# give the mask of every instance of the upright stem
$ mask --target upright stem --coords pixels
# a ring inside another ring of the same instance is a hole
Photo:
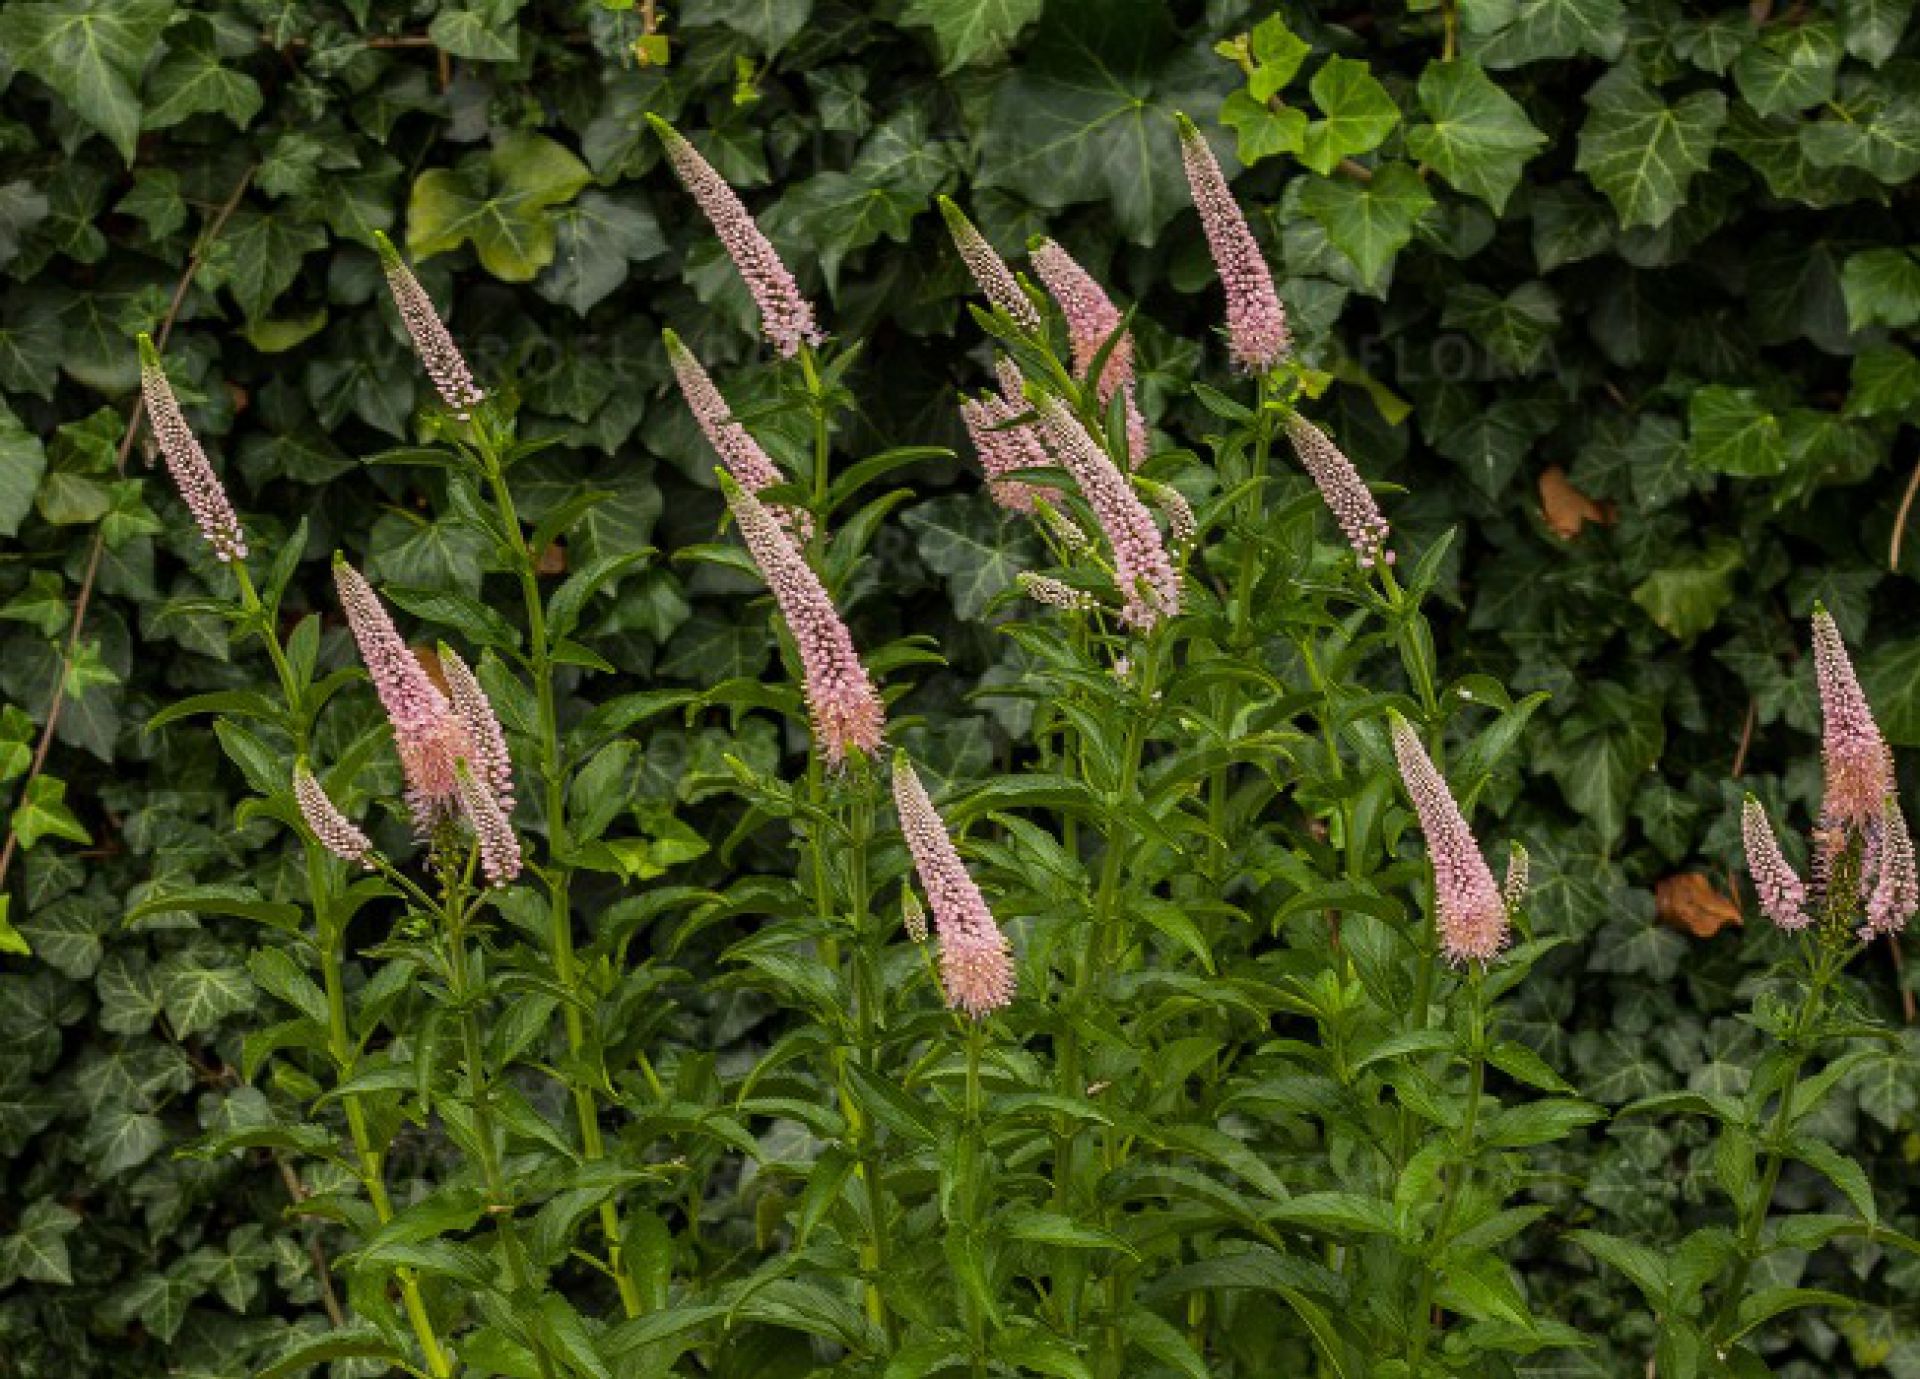
[[[1472,968],[1469,978],[1470,1077],[1457,1161],[1449,1167],[1438,1218],[1430,1242],[1428,1263],[1423,1267],[1416,1306],[1414,1339],[1409,1353],[1408,1372],[1411,1379],[1417,1379],[1432,1339],[1433,1293],[1439,1274],[1439,1263],[1449,1239],[1453,1218],[1465,1184],[1471,1174],[1476,1153],[1477,1124],[1483,1095],[1485,1072],[1485,1008],[1481,971]]]
[[[974,1168],[973,1181],[965,1184],[967,1228],[976,1238],[983,1228],[979,1184],[986,1154],[982,1112],[982,1092],[980,1072],[983,1037],[981,1022],[976,1019],[966,1019],[965,1134],[970,1151],[969,1159]],[[974,1379],[983,1379],[987,1372],[985,1327],[986,1319],[983,1309],[976,1306],[971,1309],[973,1321],[971,1368]]]
[[[570,906],[571,848],[566,815],[566,793],[553,680],[553,661],[537,567],[539,553],[529,549],[492,432],[483,419],[472,427],[475,442],[506,538],[512,549],[528,626],[528,661],[537,700],[538,742],[549,855],[543,874],[548,891],[549,943],[555,979],[572,996],[577,996],[578,975]],[[578,1000],[562,1001],[563,1021],[574,1068],[568,1080],[586,1159],[599,1160],[606,1156],[595,1091],[578,1068],[588,1045],[584,1017]],[[608,1267],[616,1283],[625,1315],[637,1318],[645,1307],[624,1260],[624,1227],[615,1201],[602,1202],[597,1213],[608,1248]]]
[[[878,1057],[875,1034],[879,989],[872,972],[871,901],[867,852],[871,840],[873,804],[869,783],[863,779],[857,796],[849,806],[849,871],[854,949],[852,961],[856,1056],[871,1070],[877,1071]],[[857,1170],[865,1185],[869,1220],[869,1238],[861,1247],[866,1309],[869,1319],[891,1337],[893,1325],[880,1284],[888,1269],[889,1245],[883,1173],[874,1125],[863,1117],[855,1127]]]

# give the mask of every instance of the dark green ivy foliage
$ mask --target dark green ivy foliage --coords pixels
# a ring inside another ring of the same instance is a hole
[[[0,970],[0,1375],[241,1375],[280,1351],[289,1323],[319,1321],[325,1227],[288,1219],[290,1165],[269,1154],[176,1158],[189,1140],[314,1088],[249,1085],[247,1036],[283,1018],[273,967],[252,959],[267,898],[298,890],[298,853],[273,821],[233,813],[242,778],[201,722],[144,726],[181,695],[254,685],[259,668],[196,603],[220,576],[142,445],[117,469],[137,368],[132,336],[173,319],[168,364],[263,553],[307,519],[287,613],[330,609],[325,556],[342,546],[409,611],[440,622],[481,592],[485,546],[425,468],[367,467],[361,457],[407,444],[427,389],[384,303],[372,232],[403,239],[482,376],[517,388],[523,438],[556,441],[516,476],[549,512],[589,488],[611,494],[577,527],[567,562],[710,540],[719,509],[706,448],[667,385],[658,329],[670,323],[722,377],[755,354],[745,294],[660,164],[644,113],[672,118],[743,191],[842,337],[868,342],[847,380],[862,410],[850,453],[955,439],[955,388],[984,378],[933,198],[953,194],[1009,252],[1044,227],[1139,309],[1145,408],[1169,432],[1199,429],[1165,402],[1194,372],[1220,304],[1175,156],[1172,111],[1231,126],[1249,169],[1235,184],[1270,247],[1307,359],[1331,379],[1317,411],[1371,477],[1404,485],[1388,512],[1416,541],[1461,526],[1442,581],[1441,663],[1552,694],[1527,731],[1523,769],[1483,796],[1532,850],[1541,927],[1576,936],[1511,995],[1507,1027],[1604,1106],[1676,1088],[1737,1094],[1769,1037],[1742,1018],[1773,942],[1757,931],[1698,940],[1655,922],[1654,884],[1693,871],[1727,890],[1742,788],[1805,821],[1817,790],[1804,615],[1821,598],[1855,645],[1890,739],[1920,746],[1920,537],[1896,517],[1915,455],[1902,427],[1920,404],[1920,263],[1908,185],[1920,170],[1920,35],[1907,0],[1716,6],[1592,0],[1309,7],[1141,0],[689,0],[660,13],[615,1],[12,0],[0,16],[0,763],[13,835]],[[1018,673],[1015,644],[984,634],[978,615],[1038,551],[1027,528],[999,521],[965,465],[927,464],[858,579],[863,642],[933,632],[952,668],[923,678],[906,744],[941,776],[988,774],[1024,723],[1012,701],[969,697]],[[765,720],[659,718],[592,785],[673,879],[704,881],[780,858],[719,854],[735,817],[712,798],[725,753],[772,773],[789,747]],[[610,583],[585,615],[596,648],[636,690],[774,673],[767,620],[720,567],[656,560]],[[1711,1208],[1706,1135],[1677,1122],[1627,1121],[1550,1151],[1560,1220],[1643,1241],[1675,1240]],[[1861,1305],[1796,1314],[1776,1374],[1920,1375],[1920,1273],[1911,1260],[1856,1241],[1797,1276],[1786,1250],[1765,1284],[1833,1288]],[[1912,1232],[1920,1141],[1920,1039],[1848,1062],[1815,1127],[1870,1166],[1887,1220]],[[1533,1304],[1604,1343],[1518,1362],[1523,1374],[1640,1374],[1653,1343],[1644,1300],[1577,1250],[1532,1233],[1518,1262]],[[747,1068],[780,1032],[767,998],[693,977],[633,1019],[635,1041],[668,1049],[688,1088]],[[254,891],[201,913],[134,911],[148,895],[247,875]],[[701,1228],[748,1249],[772,1194],[717,1195]],[[1898,1016],[1898,979],[1881,948],[1861,968],[1862,996]],[[23,785],[56,682],[64,702],[45,772]],[[766,1326],[754,1370],[793,1362],[795,1332]],[[1831,1198],[1815,1176],[1788,1174],[1780,1200],[1801,1210]],[[1571,538],[1542,520],[1571,503],[1562,479],[1592,502]],[[1256,885],[1286,880],[1256,851],[1246,862]],[[325,663],[348,659],[330,620]]]

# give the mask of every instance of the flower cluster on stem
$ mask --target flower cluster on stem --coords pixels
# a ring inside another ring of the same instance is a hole
[[[976,282],[992,304],[1004,310],[1023,331],[1037,335],[1043,329],[1040,317],[1010,268],[956,204],[942,195],[939,203],[958,251]]]
[[[419,281],[385,234],[375,231],[375,242],[393,301],[424,369],[450,411],[458,418],[465,421],[485,399],[465,359]]]
[[[1113,341],[1097,379],[1092,380],[1095,393],[1103,405],[1120,393],[1125,413],[1130,465],[1137,466],[1150,450],[1148,431],[1134,392],[1133,342],[1130,332],[1120,332],[1123,316],[1097,281],[1058,242],[1043,238],[1035,243],[1030,254],[1034,270],[1061,311],[1066,324],[1074,371],[1083,378],[1088,377],[1101,350]]]
[[[367,835],[349,820],[327,794],[303,758],[295,764],[292,777],[293,794],[302,816],[317,840],[330,852],[346,861],[369,868],[373,866],[372,845]]]
[[[1235,360],[1249,373],[1266,374],[1285,359],[1291,344],[1286,318],[1269,268],[1209,145],[1195,126],[1183,116],[1179,119],[1182,159],[1192,196],[1224,290],[1230,350]]]
[[[217,559],[224,563],[246,560],[248,553],[244,532],[224,488],[183,415],[151,338],[142,333],[139,338],[143,400],[148,422],[156,444],[182,498]]]
[[[1391,531],[1368,487],[1350,460],[1319,427],[1296,413],[1289,416],[1286,422],[1287,433],[1301,461],[1363,568],[1370,568],[1377,562],[1394,563],[1394,553],[1384,548]]]
[[[893,771],[893,791],[900,824],[932,914],[939,944],[941,977],[948,1005],[977,1020],[1011,1003],[1016,988],[1010,948],[977,886],[966,869],[927,792],[904,754],[896,754]]]
[[[677,384],[695,420],[740,487],[756,494],[784,482],[785,477],[770,457],[732,413],[722,394],[700,363],[675,332],[668,328],[661,333]],[[812,518],[806,511],[776,504],[772,509],[781,522],[806,540],[812,533]]]
[[[1490,963],[1506,945],[1509,937],[1511,904],[1496,883],[1469,825],[1447,785],[1410,723],[1394,714],[1391,726],[1392,743],[1400,774],[1425,836],[1434,872],[1438,934],[1442,953],[1454,964]]]

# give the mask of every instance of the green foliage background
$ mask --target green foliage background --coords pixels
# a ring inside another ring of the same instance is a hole
[[[852,379],[873,445],[956,441],[955,388],[982,378],[933,197],[953,194],[1008,252],[1043,227],[1139,307],[1145,406],[1161,422],[1220,306],[1178,166],[1170,113],[1223,124],[1249,168],[1235,185],[1270,248],[1307,355],[1333,379],[1319,413],[1370,475],[1406,486],[1388,511],[1418,541],[1458,524],[1445,657],[1554,696],[1530,730],[1527,773],[1493,802],[1532,846],[1544,919],[1585,944],[1521,990],[1527,1036],[1589,1094],[1611,1105],[1673,1086],[1735,1091],[1762,1037],[1735,1017],[1766,946],[1751,936],[1693,940],[1655,922],[1654,883],[1693,870],[1727,888],[1740,789],[1810,811],[1816,700],[1799,636],[1816,597],[1840,618],[1895,744],[1920,747],[1920,533],[1892,547],[1920,396],[1920,280],[1911,185],[1920,168],[1920,38],[1907,0],[1716,6],[1616,0],[1465,0],[1458,6],[1286,6],[1290,42],[1263,4],[1137,0],[689,0],[657,16],[668,65],[637,62],[647,14],[612,0],[13,0],[0,21],[0,694],[0,768],[19,841],[7,877],[11,919],[34,953],[0,960],[0,1374],[242,1374],[320,1303],[309,1240],[272,1159],[196,1161],[171,1152],[200,1130],[256,1113],[241,1036],[267,1019],[246,916],[125,915],[152,890],[250,873],[271,896],[291,855],[270,823],[233,818],[237,776],[202,725],[143,726],[182,694],[247,684],[218,621],[193,608],[214,566],[141,446],[116,468],[137,373],[132,334],[173,320],[168,362],[262,550],[306,515],[305,603],[326,608],[326,553],[342,546],[390,587],[481,592],[478,538],[367,454],[405,443],[426,387],[385,307],[371,232],[402,236],[483,377],[518,386],[525,434],[560,440],[537,464],[547,508],[588,486],[615,491],[568,557],[708,540],[719,508],[705,448],[668,384],[657,332],[670,324],[723,376],[755,353],[745,295],[659,164],[644,112],[673,118],[744,192],[839,334],[871,342]],[[938,631],[956,668],[916,697],[915,756],[944,772],[991,770],[1009,726],[966,694],[1018,668],[970,619],[1033,554],[963,465],[923,466],[862,606],[871,643],[906,629]],[[735,580],[663,561],[622,579],[593,606],[594,630],[633,684],[699,684],[768,670],[773,645]],[[662,838],[724,835],[698,784],[725,750],[772,768],[783,746],[766,727],[662,723],[605,791]],[[1703,1199],[1681,1129],[1616,1129],[1570,1189],[1604,1230],[1661,1239]],[[1795,1323],[1820,1373],[1920,1375],[1915,1269],[1855,1251],[1866,1307]],[[1890,1193],[1920,1155],[1920,1038],[1857,1068],[1827,1111]],[[1615,1339],[1584,1373],[1627,1374],[1646,1350],[1637,1306],[1565,1250],[1528,1271],[1547,1306]],[[766,1003],[697,983],[658,1039],[726,1061],[766,1045]],[[1558,467],[1601,514],[1569,540],[1542,522],[1540,478]],[[21,787],[56,682],[65,699],[42,783]]]

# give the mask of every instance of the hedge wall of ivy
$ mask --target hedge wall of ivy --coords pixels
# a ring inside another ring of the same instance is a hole
[[[1174,110],[1219,129],[1325,391],[1327,422],[1369,473],[1401,485],[1395,523],[1421,541],[1457,525],[1443,656],[1551,695],[1495,804],[1532,848],[1542,911],[1582,954],[1526,987],[1528,1038],[1603,1102],[1739,1077],[1760,1035],[1736,1018],[1757,959],[1723,934],[1746,906],[1732,876],[1739,792],[1812,804],[1816,697],[1794,626],[1822,598],[1855,646],[1890,738],[1920,747],[1920,532],[1910,530],[1920,315],[1920,33],[1910,0],[1685,5],[1666,0],[1424,0],[1375,6],[1133,0],[446,0],[12,0],[0,22],[0,786],[10,813],[0,974],[0,1375],[243,1375],[322,1304],[312,1227],[287,1220],[290,1179],[273,1157],[177,1158],[196,1133],[258,1107],[243,1035],[266,1022],[247,916],[127,915],[152,890],[247,872],[271,896],[294,856],[271,824],[234,818],[235,771],[201,724],[146,725],[182,694],[243,685],[220,622],[194,606],[214,567],[127,421],[138,376],[133,333],[152,330],[261,547],[309,518],[303,603],[327,608],[326,555],[339,546],[390,587],[480,593],[479,538],[367,455],[405,445],[427,387],[384,305],[372,232],[403,240],[477,367],[519,390],[523,433],[558,440],[535,464],[540,506],[610,489],[568,558],[709,540],[720,509],[706,450],[669,384],[658,332],[671,325],[722,375],[755,350],[745,294],[661,166],[644,114],[672,118],[743,192],[842,334],[872,342],[850,378],[872,445],[959,444],[955,390],[982,374],[934,197],[953,194],[1008,252],[1044,229],[1138,305],[1144,407],[1172,430],[1168,384],[1192,377],[1219,303],[1174,149]],[[940,633],[954,667],[916,700],[915,756],[940,768],[990,766],[1009,727],[969,690],[1016,673],[1012,648],[965,624],[1033,557],[1030,534],[999,519],[966,461],[925,464],[870,577],[892,596],[863,602],[874,642],[905,628]],[[763,674],[774,649],[740,582],[664,559],[617,581],[590,616],[634,687]],[[626,776],[604,782],[674,857],[717,829],[698,783],[726,751],[771,769],[790,742],[720,722],[652,728]],[[1604,1229],[1660,1236],[1699,1201],[1678,1131],[1617,1128],[1575,1194]],[[1871,1305],[1799,1328],[1821,1374],[1920,1374],[1915,1269],[1854,1252]],[[1892,1191],[1920,1146],[1920,1036],[1853,1077],[1833,1110]],[[1618,1350],[1556,1361],[1556,1373],[1637,1373],[1635,1307],[1557,1256],[1529,1278]],[[688,1003],[664,1036],[726,1060],[765,1046],[764,1009],[723,994]]]

